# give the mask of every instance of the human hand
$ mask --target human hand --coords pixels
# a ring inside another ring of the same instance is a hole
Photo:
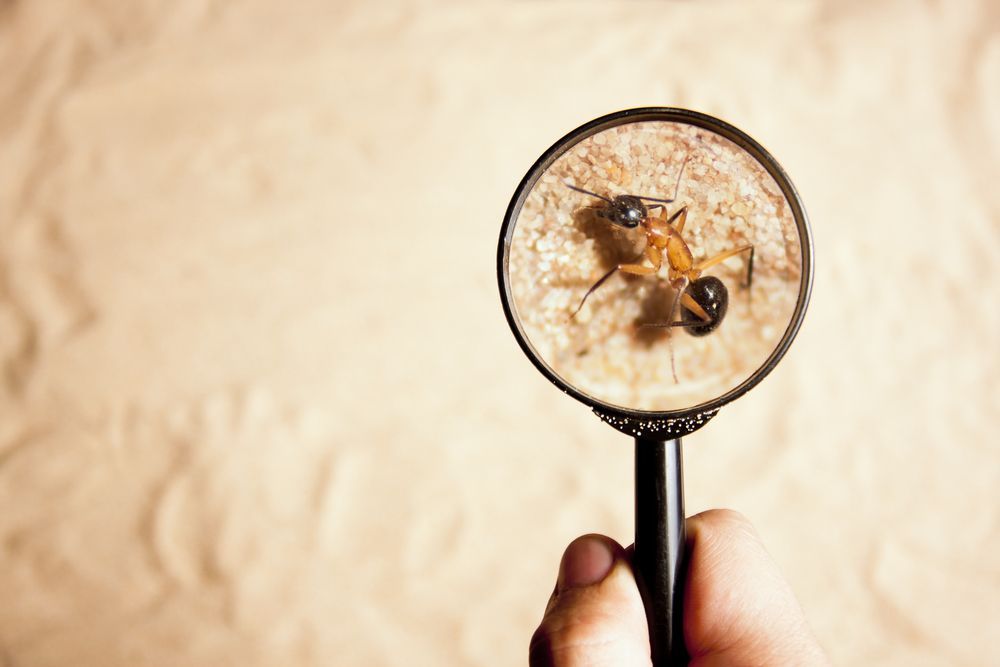
[[[684,601],[684,638],[692,667],[752,665],[829,665],[828,659],[813,636],[794,595],[749,522],[740,514],[727,510],[711,510],[687,519],[688,559]],[[630,666],[650,665],[650,649],[646,617],[631,565],[631,554],[609,537],[589,535],[574,539],[563,555],[555,591],[550,599],[543,618],[530,643],[529,658],[531,667]]]

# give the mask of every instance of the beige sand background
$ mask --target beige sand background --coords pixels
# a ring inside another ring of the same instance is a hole
[[[521,665],[566,543],[581,532],[598,531],[631,541],[631,444],[543,380],[522,356],[503,320],[495,286],[494,253],[501,217],[515,185],[542,149],[585,120],[623,107],[684,105],[723,117],[754,135],[785,165],[804,197],[816,235],[817,271],[811,310],[794,348],[766,381],[685,442],[689,512],[727,505],[754,519],[837,664],[993,666],[1000,611],[1000,187],[1000,7],[994,2],[416,3],[35,2],[8,0],[0,4],[0,661],[6,667],[164,665]]]

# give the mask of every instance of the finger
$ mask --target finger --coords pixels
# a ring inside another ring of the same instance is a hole
[[[739,513],[727,510],[712,510],[687,519],[689,559],[684,608],[685,639],[693,667],[765,664],[824,665],[829,664],[808,626],[803,613],[788,584],[764,547],[752,525]]]
[[[612,539],[598,535],[587,535],[574,540],[567,548],[562,559],[556,588],[540,625],[532,637],[529,649],[530,667],[614,666],[649,665],[649,643],[645,616],[630,564],[623,548]]]

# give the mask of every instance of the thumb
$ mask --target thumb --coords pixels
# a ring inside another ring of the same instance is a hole
[[[530,667],[573,667],[579,665],[612,665],[619,667],[650,664],[649,641],[644,610],[626,552],[617,542],[605,536],[585,535],[573,541],[563,555],[556,587],[541,623],[532,638],[529,650]]]
[[[711,510],[687,519],[689,561],[685,599],[685,637],[692,667],[727,665],[829,665],[827,659],[812,633],[789,585],[767,552],[752,525],[741,514],[726,510]]]

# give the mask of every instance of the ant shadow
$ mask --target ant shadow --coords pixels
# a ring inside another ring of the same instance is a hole
[[[598,215],[596,209],[584,206],[575,210],[572,214],[573,223],[587,238],[594,241],[594,246],[601,268],[605,271],[609,270],[621,263],[640,261],[645,243],[640,235],[630,235],[623,230],[616,228],[614,224]]]
[[[677,291],[664,280],[657,278],[640,303],[640,313],[634,322],[635,328],[635,340],[648,348],[659,343],[672,334],[672,328],[641,326],[647,324],[659,324],[669,322],[671,317],[671,306],[677,296]]]

